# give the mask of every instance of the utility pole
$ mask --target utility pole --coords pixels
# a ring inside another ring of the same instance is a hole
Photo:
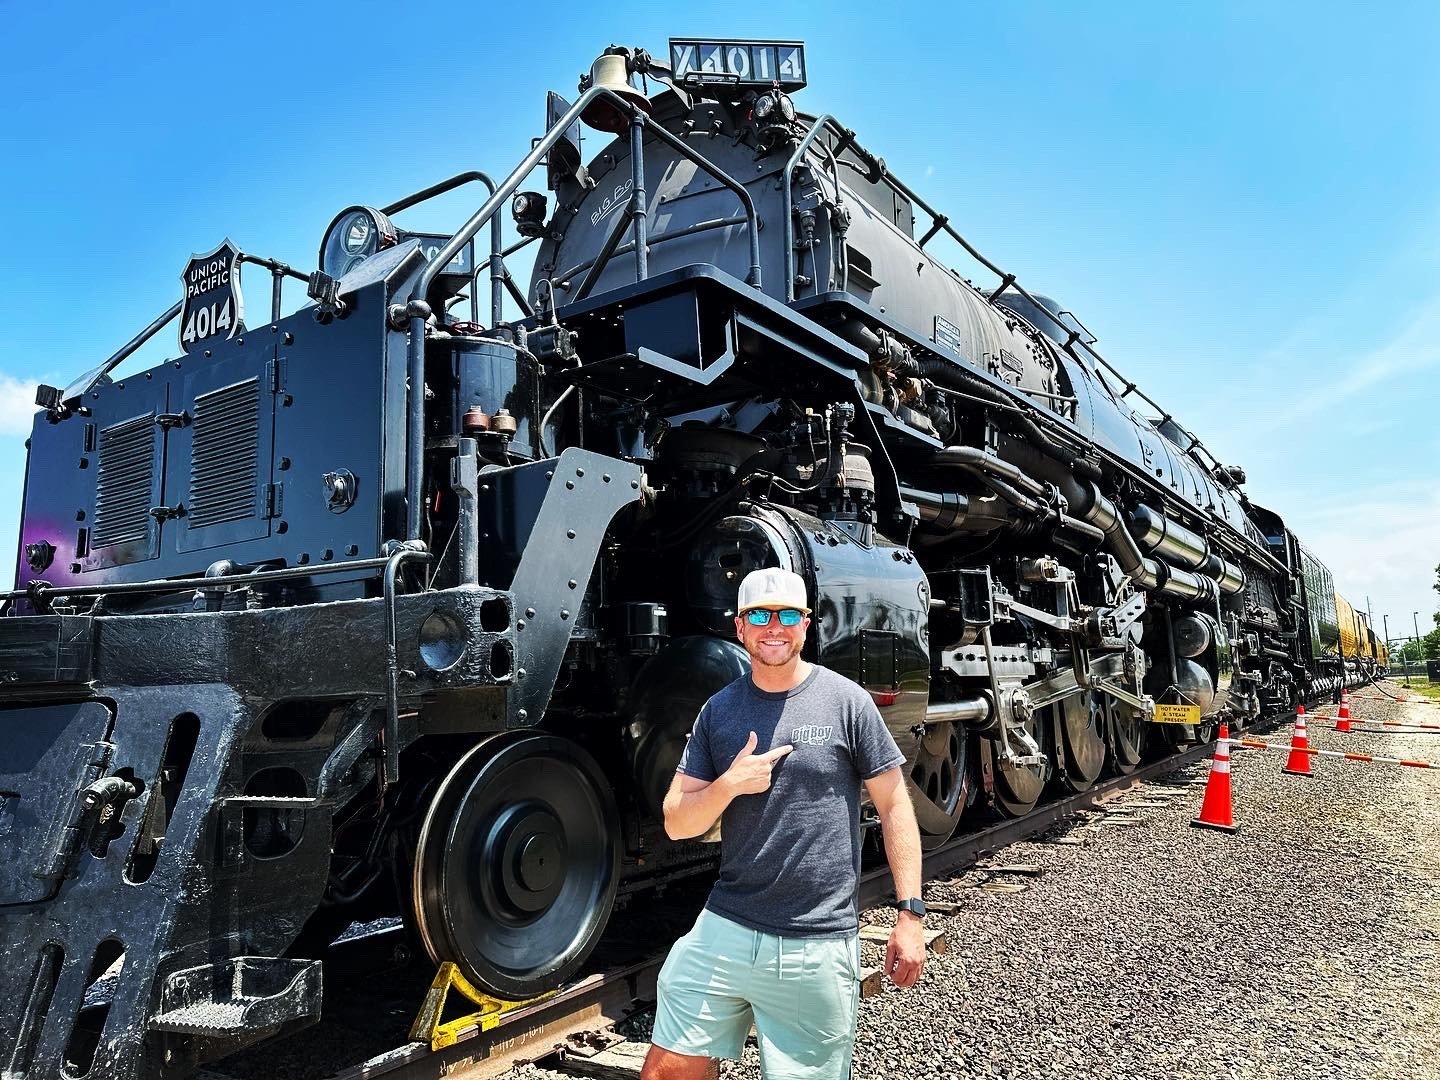
[[[1384,628],[1387,669],[1390,661],[1389,653],[1391,645],[1388,630],[1388,614],[1382,614]]]
[[[1420,636],[1418,630],[1418,611],[1412,612],[1412,624],[1415,633],[1416,651],[1417,655],[1416,660],[1420,659],[1422,652],[1420,644]]]

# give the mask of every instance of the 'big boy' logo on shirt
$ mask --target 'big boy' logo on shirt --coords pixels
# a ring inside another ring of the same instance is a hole
[[[804,745],[828,745],[834,729],[834,725],[815,725],[811,724],[794,727],[790,734],[790,743],[795,746]]]

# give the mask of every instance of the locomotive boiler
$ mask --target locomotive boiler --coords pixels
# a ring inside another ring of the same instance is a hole
[[[353,920],[400,914],[433,960],[455,962],[474,985],[513,1001],[553,989],[580,970],[618,901],[714,866],[713,847],[665,840],[659,805],[699,705],[748,668],[731,626],[737,583],[750,569],[781,565],[807,579],[815,614],[807,655],[866,688],[906,755],[910,792],[926,844],[943,844],[970,814],[1025,815],[1051,786],[1084,791],[1106,770],[1132,771],[1149,750],[1206,740],[1220,717],[1238,726],[1365,677],[1358,622],[1338,627],[1333,586],[1278,515],[1247,500],[1243,478],[1107,362],[1075,316],[994,266],[835,118],[796,109],[808,76],[802,44],[679,40],[665,62],[640,49],[611,48],[597,59],[574,104],[551,94],[547,130],[503,181],[468,172],[384,207],[349,206],[326,229],[313,274],[223,244],[186,266],[184,297],[108,360],[64,388],[41,387],[28,461],[16,583],[0,623],[0,942],[0,1031],[7,1076],[168,1076],[318,1016],[324,947]],[[424,200],[472,183],[486,195],[453,235],[407,232],[398,219]],[[120,378],[117,365],[172,323],[179,347],[166,363]],[[960,245],[995,281],[977,286],[930,253],[938,238]],[[246,319],[241,268],[271,279],[269,317]],[[520,247],[534,252],[528,286],[508,269]],[[306,300],[287,314],[283,289],[302,281]],[[599,153],[581,155],[581,129],[602,135]]]

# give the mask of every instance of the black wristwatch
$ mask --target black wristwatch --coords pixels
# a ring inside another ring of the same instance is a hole
[[[925,903],[920,898],[911,898],[894,901],[892,905],[898,911],[907,911],[923,919],[927,911]]]

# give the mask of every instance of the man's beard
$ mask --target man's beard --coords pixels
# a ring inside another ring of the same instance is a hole
[[[773,659],[774,654],[765,650],[763,646],[758,644],[753,648],[746,647],[753,662],[764,666],[777,667],[785,666],[794,660],[802,650],[803,642],[791,644],[785,651],[780,659]]]

